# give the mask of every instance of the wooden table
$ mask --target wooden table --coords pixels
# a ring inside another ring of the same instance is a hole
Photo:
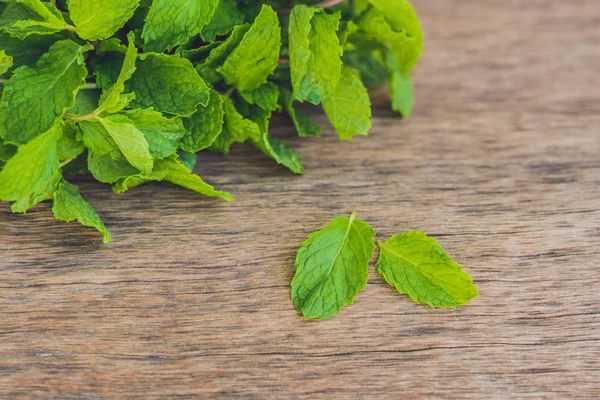
[[[24,216],[10,214],[7,204],[0,205],[0,398],[241,398],[446,398],[600,397],[600,8],[596,0],[556,1],[414,0],[426,30],[426,50],[415,76],[418,104],[415,116],[403,122],[387,110],[385,96],[376,95],[372,136],[340,143],[328,127],[322,139],[298,140],[288,124],[273,126],[274,132],[297,150],[306,165],[306,177],[293,176],[248,146],[237,146],[228,158],[202,153],[197,172],[220,188],[233,192],[237,202],[228,204],[167,185],[148,185],[116,197],[109,188],[86,179],[80,182],[82,192],[98,210],[114,237],[114,244],[103,245],[95,231],[53,220],[48,203],[37,207]],[[481,297],[459,310],[434,310],[397,294],[371,269],[369,283],[354,303],[329,321],[307,321],[298,316],[289,298],[295,251],[308,234],[338,215],[354,211],[374,226],[380,239],[415,227],[431,234],[474,277]]]

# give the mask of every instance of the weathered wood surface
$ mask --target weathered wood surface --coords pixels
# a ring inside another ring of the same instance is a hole
[[[101,213],[116,242],[104,247],[94,231],[54,221],[48,205],[39,206],[26,215],[12,215],[5,203],[0,208],[0,398],[299,398],[547,398],[600,397],[600,89],[600,8],[596,0],[559,1],[415,0],[427,33],[426,51],[415,77],[419,102],[415,117],[401,122],[385,109],[385,98],[380,96],[371,138],[339,143],[329,129],[323,139],[297,140],[287,124],[274,129],[298,150],[306,166],[306,177],[294,177],[248,147],[237,147],[228,159],[204,153],[197,171],[209,181],[237,196],[231,205],[168,186],[145,186],[117,198],[108,188],[89,181],[80,182],[83,193]],[[414,304],[385,284],[372,268],[368,288],[359,294],[356,303],[329,321],[304,321],[296,314],[288,295],[295,251],[308,234],[338,215],[355,211],[373,225],[380,239],[410,228],[419,228],[436,237],[476,280],[482,296],[459,310],[436,310]]]

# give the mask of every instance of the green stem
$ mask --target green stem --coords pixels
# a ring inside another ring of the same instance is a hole
[[[85,115],[78,115],[66,114],[65,113],[64,118],[77,122],[82,121],[86,121],[97,117],[97,114],[95,112]]]
[[[8,82],[8,79],[0,79],[0,84],[4,84],[4,83]]]
[[[96,83],[92,82],[86,84],[80,88],[86,90],[93,89],[98,89],[98,87]]]

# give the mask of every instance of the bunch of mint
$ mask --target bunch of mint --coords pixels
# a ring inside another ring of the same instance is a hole
[[[205,0],[0,0],[0,200],[12,202],[12,212],[25,212],[39,202],[52,199],[55,218],[97,228],[108,242],[111,237],[94,209],[64,177],[89,173],[98,181],[112,185],[117,194],[149,181],[167,181],[204,194],[232,201],[231,194],[216,190],[192,172],[196,152],[208,150],[227,154],[234,143],[248,142],[295,173],[302,174],[302,165],[295,152],[269,133],[269,119],[274,111],[290,116],[300,136],[319,136],[322,129],[297,107],[298,103],[321,105],[341,140],[367,134],[372,124],[368,89],[389,82],[393,109],[407,117],[413,108],[410,74],[422,50],[422,36],[419,20],[407,0],[263,1]]]

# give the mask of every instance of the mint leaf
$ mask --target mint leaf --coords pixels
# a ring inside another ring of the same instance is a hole
[[[23,66],[14,72],[12,76],[5,85],[0,104],[0,137],[13,144],[24,144],[41,133],[46,131],[74,105],[77,91],[84,85],[87,72],[84,63],[84,55],[92,46],[81,46],[70,40],[56,42],[34,67]]]
[[[197,66],[198,73],[209,83],[213,84],[221,80],[222,76],[216,71],[216,68],[222,65],[231,53],[240,43],[250,28],[250,24],[245,24],[236,26],[229,37],[223,42],[216,47],[211,49],[208,57]]]
[[[478,296],[478,292],[469,275],[463,271],[461,266],[450,258],[436,240],[419,231],[411,231],[392,237],[386,242],[377,241],[381,252],[376,266],[377,270],[389,284],[395,286],[399,293],[409,295],[416,303],[426,303],[432,307],[443,308],[453,308],[465,304],[474,298]]]
[[[147,51],[161,52],[165,50],[169,51],[176,47],[185,43],[192,37],[200,33],[203,28],[207,25],[216,11],[219,0],[154,0],[147,16],[142,35],[145,42],[144,50]]]
[[[36,0],[16,0],[10,2],[0,17],[0,28],[12,36],[21,39],[33,34],[46,35],[55,33],[66,29],[68,26],[59,10],[53,4]]]
[[[91,205],[80,195],[78,187],[62,179],[58,184],[56,189],[53,194],[53,213],[56,218],[68,222],[76,220],[85,226],[96,228],[103,236],[103,243],[108,243],[112,240],[110,234]]]
[[[224,119],[224,111],[223,100],[217,91],[211,90],[209,103],[205,107],[199,106],[194,114],[189,118],[184,120],[184,124],[187,131],[181,139],[181,148],[188,152],[195,153],[199,151],[210,147],[221,133],[223,129]]]
[[[139,0],[69,0],[68,5],[71,19],[75,25],[77,34],[83,39],[94,41],[109,38],[129,20],[133,15],[139,4]]]
[[[212,186],[206,183],[198,176],[190,172],[188,168],[177,159],[179,158],[175,155],[162,160],[157,160],[153,171],[148,174],[140,174],[125,178],[115,184],[114,189],[116,193],[121,193],[131,188],[150,181],[167,181],[210,197],[219,197],[228,202],[233,201],[233,197],[227,192],[219,191],[215,190]]]
[[[396,59],[400,69],[404,71],[409,71],[413,69],[421,54],[423,46],[423,37],[420,23],[412,5],[406,0],[368,0],[376,7],[369,10],[362,18],[359,25],[366,36],[378,41],[385,45],[392,53]]]
[[[279,107],[278,101],[279,97],[279,90],[277,86],[269,82],[268,82],[251,91],[244,91],[240,92],[240,94],[244,100],[250,104],[259,106],[262,109],[266,111],[276,111]]]
[[[302,313],[305,318],[329,318],[340,311],[342,307],[353,303],[358,292],[366,287],[368,272],[368,264],[373,255],[374,245],[373,241],[374,231],[366,222],[356,219],[356,213],[352,213],[351,217],[340,216],[333,219],[330,224],[319,231],[312,233],[301,246],[297,253],[295,265],[296,273],[291,283],[291,297],[297,310]]]
[[[235,26],[243,24],[245,22],[243,14],[239,11],[236,0],[220,0],[214,15],[208,24],[202,29],[201,36],[204,41],[210,42],[214,41],[217,36],[224,35],[230,32]]]
[[[4,50],[0,50],[0,77],[4,74],[9,71],[9,70],[13,65],[13,59],[9,54],[8,56]]]
[[[341,57],[343,51],[337,35],[341,14],[327,14],[323,11],[310,7],[300,5],[294,7],[290,16],[289,33],[289,42],[290,66],[294,97],[301,102],[307,101],[314,104],[318,104],[334,91],[340,78],[342,64]]]
[[[414,107],[414,91],[411,79],[410,72],[402,70],[398,65],[393,55],[389,51],[386,55],[386,62],[390,78],[390,89],[392,101],[392,109],[400,113],[403,117],[407,117],[411,115]]]
[[[323,102],[323,108],[341,140],[350,140],[356,135],[367,135],[371,127],[371,111],[369,95],[361,80],[358,71],[348,67],[344,67],[341,78],[334,92],[327,98]]]
[[[47,131],[33,139],[28,143],[19,147],[17,153],[11,158],[7,162],[0,174],[0,200],[14,202],[11,211],[23,213],[38,203],[51,198],[55,184],[60,177],[59,162],[57,143],[62,133],[62,123],[57,122]]]
[[[112,155],[107,153],[103,154],[99,154],[89,149],[87,167],[95,179],[101,182],[111,184],[116,182],[123,178],[138,174],[140,171],[135,168],[121,155],[121,157]]]
[[[95,112],[96,115],[106,112],[107,113],[114,113],[119,111],[126,107],[136,96],[130,93],[124,95],[126,81],[132,77],[136,69],[137,50],[134,43],[135,41],[135,37],[133,33],[128,34],[128,44],[120,71],[114,84],[107,90],[103,92],[98,108]]]
[[[182,150],[181,149],[178,153],[180,162],[189,170],[192,172],[196,164],[198,158],[196,154],[187,152]]]
[[[207,106],[210,96],[210,90],[196,71],[190,61],[177,55],[169,55],[153,53],[146,53],[139,56],[137,70],[126,84],[127,90],[135,92],[135,99],[131,103],[132,108],[154,108],[155,110],[185,117],[191,116],[196,110],[198,105]]]
[[[177,151],[181,139],[187,132],[181,119],[176,117],[168,118],[162,114],[151,109],[136,109],[125,112],[124,114],[144,135],[148,143],[150,152],[154,159],[163,159],[173,154]]]
[[[263,5],[260,13],[237,47],[231,53],[217,70],[224,78],[226,82],[241,91],[246,91],[255,89],[266,82],[268,76],[272,74],[277,66],[281,44],[281,35],[278,17],[274,10],[269,6]]]

